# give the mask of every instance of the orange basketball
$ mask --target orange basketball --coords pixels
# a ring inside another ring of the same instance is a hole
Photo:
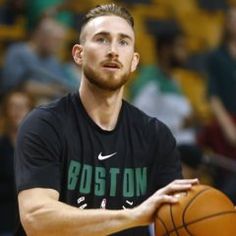
[[[179,202],[175,204],[164,204],[158,211],[155,220],[155,235],[158,236],[236,236],[236,211],[232,202],[220,191],[209,186],[203,185],[196,185],[189,191],[176,194],[179,198]]]

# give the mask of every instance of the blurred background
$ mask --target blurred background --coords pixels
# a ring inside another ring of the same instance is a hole
[[[198,177],[203,184],[208,184],[222,190],[236,205],[236,0],[123,0],[119,1],[77,0],[0,0],[0,214],[0,236],[12,235],[17,207],[14,186],[13,163],[14,149],[18,126],[25,115],[35,106],[46,103],[67,93],[78,90],[80,82],[80,69],[73,63],[71,52],[73,44],[78,42],[81,20],[85,13],[91,8],[99,4],[112,3],[120,4],[128,8],[135,20],[136,42],[136,50],[141,54],[141,61],[138,69],[131,77],[125,91],[125,98],[148,114],[156,117],[168,125],[175,136],[183,165],[183,173],[185,178]]]

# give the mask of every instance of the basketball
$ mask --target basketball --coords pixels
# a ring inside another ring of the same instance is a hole
[[[158,211],[155,220],[155,235],[158,236],[225,236],[232,236],[236,235],[236,211],[233,204],[225,194],[214,188],[204,185],[194,185],[190,191],[174,194],[179,198],[179,202],[175,204],[163,204]]]

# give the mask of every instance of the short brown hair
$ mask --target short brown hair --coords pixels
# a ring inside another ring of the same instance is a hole
[[[109,4],[99,5],[94,8],[93,8],[86,14],[82,20],[81,29],[81,33],[82,31],[84,26],[91,20],[101,16],[107,16],[111,15],[118,16],[126,20],[131,27],[134,28],[134,20],[132,16],[129,11],[125,8],[121,6],[115,5],[117,4],[111,3],[113,4]]]

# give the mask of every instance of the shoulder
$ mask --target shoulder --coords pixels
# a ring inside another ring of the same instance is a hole
[[[10,46],[7,52],[8,54],[11,53],[11,54],[16,53],[16,54],[28,51],[28,46],[27,44],[23,42],[18,42],[20,43],[15,43]]]
[[[70,106],[72,103],[72,101],[75,95],[70,93],[49,103],[48,104],[40,105],[37,109],[42,111],[49,112],[55,114],[62,115],[68,111],[69,108],[70,110]]]
[[[175,150],[176,146],[176,140],[173,135],[169,128],[162,122],[156,118],[148,115],[134,106],[128,103],[126,103],[126,120],[130,120],[128,122],[131,134],[136,134],[136,137],[147,145],[149,150],[153,150],[154,149],[159,151],[157,151],[161,156],[164,155],[164,156],[171,150]]]
[[[162,122],[155,117],[150,116],[135,106],[131,104],[126,101],[124,101],[125,108],[127,115],[132,121],[132,122],[135,127],[139,127],[140,129],[147,130],[147,132],[156,134],[158,131],[158,134],[163,133],[170,133],[170,131],[168,127]]]
[[[61,98],[44,105],[39,106],[34,109],[26,116],[21,125],[20,130],[35,128],[49,127],[49,126],[57,130],[57,129],[61,130],[64,124],[66,123],[68,115],[70,108],[71,99],[71,94],[68,95]]]

